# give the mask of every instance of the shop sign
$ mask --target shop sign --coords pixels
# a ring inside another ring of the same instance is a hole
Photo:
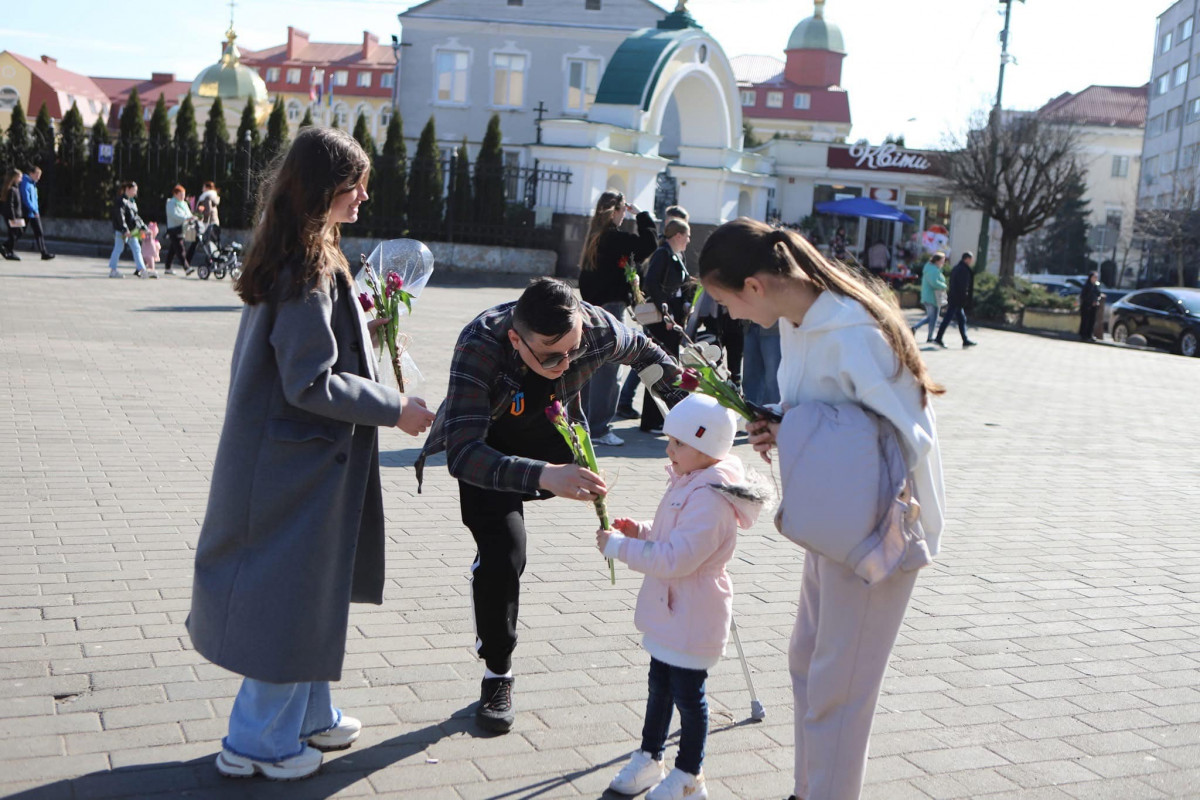
[[[829,147],[827,158],[827,166],[833,168],[929,174],[933,173],[931,159],[918,152],[903,150],[890,143],[877,146],[859,143],[846,147]]]
[[[899,199],[899,190],[894,188],[871,187],[869,190],[869,197],[871,199],[886,203],[896,203]]]

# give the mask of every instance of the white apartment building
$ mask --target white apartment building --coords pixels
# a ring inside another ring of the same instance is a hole
[[[1200,52],[1196,32],[1200,0],[1179,0],[1158,17],[1148,102],[1137,203],[1138,208],[1176,208],[1189,203],[1180,199],[1195,195],[1200,139]]]

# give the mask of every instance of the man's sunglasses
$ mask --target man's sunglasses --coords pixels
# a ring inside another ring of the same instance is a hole
[[[568,359],[572,361],[576,360],[586,349],[585,345],[581,342],[580,346],[565,353],[555,354],[542,359],[538,355],[534,349],[515,327],[513,329],[522,343],[526,346],[535,359],[539,359],[538,363],[543,369],[552,370],[559,366],[563,361]]]

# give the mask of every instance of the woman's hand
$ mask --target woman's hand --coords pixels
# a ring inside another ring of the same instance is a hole
[[[763,420],[755,420],[747,424],[747,431],[749,435],[749,442],[753,447],[767,463],[771,463],[770,451],[776,444],[780,423]]]
[[[427,408],[424,399],[417,397],[402,397],[402,410],[396,426],[410,435],[415,436],[425,432],[433,422],[435,414]]]
[[[607,488],[602,478],[586,468],[573,464],[559,465],[547,464],[542,470],[539,484],[540,488],[549,491],[557,496],[573,500],[590,502],[607,493]]]
[[[616,530],[628,538],[639,538],[639,527],[636,521],[628,518],[618,518],[612,521],[612,529]]]
[[[377,318],[367,321],[367,329],[373,343],[379,345],[378,338],[379,334],[378,332],[380,328],[384,328],[390,322],[390,318]]]

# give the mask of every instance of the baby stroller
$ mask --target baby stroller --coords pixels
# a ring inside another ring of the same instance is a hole
[[[241,275],[241,264],[240,259],[243,248],[239,242],[231,242],[218,248],[215,243],[210,240],[206,240],[202,243],[203,251],[203,263],[196,265],[197,276],[201,279],[206,280],[212,275],[221,280],[228,274],[235,280]]]

